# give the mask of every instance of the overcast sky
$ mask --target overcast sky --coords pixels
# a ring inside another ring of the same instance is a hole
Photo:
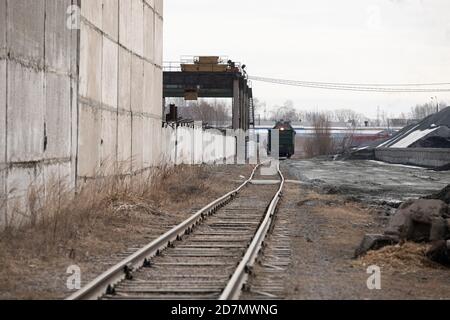
[[[165,0],[164,56],[166,61],[177,61],[183,55],[224,55],[247,64],[250,75],[285,79],[328,82],[373,83],[405,83],[450,82],[450,0],[444,0],[276,0],[229,0],[225,1],[209,0]],[[284,100],[292,100],[297,109],[312,109],[327,110],[341,108],[351,108],[372,117],[376,116],[378,106],[392,116],[409,111],[410,107],[418,103],[430,102],[433,95],[450,104],[450,93],[429,94],[393,94],[340,92],[279,86],[255,82],[253,86],[255,96],[270,106],[283,104]]]

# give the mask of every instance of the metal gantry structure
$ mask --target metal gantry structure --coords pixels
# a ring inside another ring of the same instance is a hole
[[[255,124],[254,117],[253,90],[245,69],[245,65],[234,62],[225,58],[215,57],[195,57],[189,60],[185,58],[181,62],[173,63],[167,63],[164,69],[163,82],[163,104],[166,105],[166,99],[171,98],[184,98],[187,100],[195,100],[199,98],[232,98],[232,128],[246,130],[250,129]]]

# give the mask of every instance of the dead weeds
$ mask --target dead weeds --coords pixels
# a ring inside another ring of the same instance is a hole
[[[28,204],[24,207],[17,207],[17,211],[10,215],[10,223],[0,234],[0,298],[60,298],[65,296],[65,274],[67,266],[76,264],[82,267],[85,276],[84,281],[91,279],[107,269],[107,263],[112,263],[131,248],[144,245],[190,216],[194,207],[201,207],[235,187],[235,179],[241,174],[247,175],[250,169],[245,167],[176,166],[178,167],[163,167],[133,175],[117,174],[83,182],[76,190],[71,189],[65,182],[58,179],[52,179],[44,186],[30,186],[28,194]]]
[[[444,267],[429,260],[425,254],[430,245],[407,242],[406,243],[393,246],[388,246],[376,251],[370,251],[364,256],[355,261],[355,264],[364,267],[372,265],[376,265],[383,268],[403,272],[415,272],[425,269],[423,268],[436,269],[445,269]]]

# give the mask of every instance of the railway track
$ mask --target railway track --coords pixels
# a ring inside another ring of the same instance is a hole
[[[284,178],[278,166],[279,184],[254,184],[250,183],[258,177],[258,165],[253,171],[249,179],[236,189],[213,202],[173,229],[113,267],[90,283],[85,287],[68,298],[70,300],[102,299],[107,300],[173,299],[180,300],[186,299],[205,300],[209,299],[222,300],[234,300],[239,298],[271,226],[284,184]]]

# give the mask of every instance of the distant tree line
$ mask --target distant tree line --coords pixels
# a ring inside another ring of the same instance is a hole
[[[219,127],[222,126],[226,126],[231,120],[231,115],[229,106],[225,102],[214,100],[216,101],[205,100],[201,99],[197,101],[184,101],[184,99],[172,99],[168,102],[175,104],[178,108],[178,117],[182,120],[201,121],[205,125],[215,126]]]
[[[255,99],[255,111],[262,118],[273,121],[286,120],[294,122],[304,122],[313,124],[317,119],[317,115],[318,111],[301,110],[297,110],[291,100],[287,100],[283,105],[275,105],[268,113],[266,104]],[[321,111],[320,114],[326,117],[328,122],[336,122],[345,123],[354,126],[364,126],[366,122],[370,125],[375,126],[389,126],[392,119],[388,117],[387,113],[383,110],[377,109],[377,119],[370,119],[363,114],[347,108],[343,108],[332,111]],[[430,102],[412,107],[410,113],[401,113],[397,119],[412,120],[421,120],[430,115],[436,113],[437,109],[437,105]],[[447,105],[443,102],[439,102],[439,110],[444,109]]]
[[[273,111],[271,112],[269,120],[277,121],[280,120],[288,120],[294,122],[302,122],[313,123],[317,122],[318,111],[311,111],[303,110],[297,111],[292,101],[288,100],[281,106],[274,106]],[[325,117],[327,122],[338,122],[350,124],[355,126],[359,126],[364,124],[364,122],[369,120],[366,116],[353,110],[349,109],[340,109],[332,111],[326,111],[320,112],[321,118]]]
[[[421,120],[437,112],[438,107],[436,103],[433,103],[429,102],[431,103],[427,103],[420,105],[415,105],[417,106],[411,108],[411,111],[409,115],[402,115],[407,118],[414,119]],[[443,102],[439,102],[439,110],[441,110],[448,106],[447,105],[447,104]]]

